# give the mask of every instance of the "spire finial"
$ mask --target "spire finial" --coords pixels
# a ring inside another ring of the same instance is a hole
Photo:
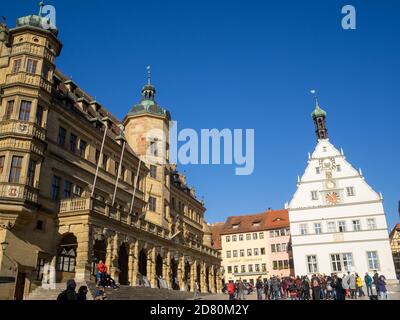
[[[149,64],[147,67],[147,84],[150,85],[151,83],[151,67]]]
[[[313,94],[315,101],[315,106],[318,107],[319,107],[318,101],[318,97],[315,89],[313,89],[309,91],[311,92],[309,93]]]
[[[41,16],[42,15],[42,11],[44,4],[43,0],[42,2],[41,0],[38,5],[39,5],[39,11],[38,15]]]

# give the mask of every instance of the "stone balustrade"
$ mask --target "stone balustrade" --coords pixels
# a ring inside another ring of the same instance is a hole
[[[11,74],[10,74],[6,76],[6,84],[21,83],[30,85],[34,86],[38,86],[50,93],[51,92],[51,88],[52,86],[50,82],[42,78],[42,76],[38,74],[31,74],[23,72],[19,72]]]
[[[19,200],[24,201],[28,201],[32,202],[37,203],[39,190],[36,188],[21,184],[5,183],[0,183],[0,198],[5,198]]]
[[[1,135],[10,134],[22,134],[32,136],[41,140],[45,140],[45,138],[46,130],[35,123],[23,122],[16,120],[7,120],[9,121],[4,121],[0,127],[0,133]]]

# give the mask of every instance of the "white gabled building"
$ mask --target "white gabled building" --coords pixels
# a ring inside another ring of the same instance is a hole
[[[362,276],[367,272],[371,273],[375,270],[385,275],[387,279],[396,279],[394,265],[389,242],[387,226],[382,197],[369,186],[361,172],[353,168],[341,151],[335,148],[328,139],[325,119],[327,114],[320,108],[316,98],[316,106],[312,115],[315,125],[318,140],[315,150],[309,157],[307,167],[303,175],[298,182],[296,192],[288,205],[294,264],[296,276],[315,273],[328,274],[335,272],[340,275],[348,271],[357,272]]]

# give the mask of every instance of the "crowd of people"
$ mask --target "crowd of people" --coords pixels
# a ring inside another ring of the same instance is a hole
[[[314,274],[311,276],[284,277],[272,276],[268,279],[262,279],[261,276],[257,279],[255,286],[258,300],[283,300],[287,299],[294,300],[338,300],[355,299],[366,296],[363,288],[366,287],[368,296],[372,299],[388,300],[386,284],[386,279],[384,275],[380,275],[375,270],[372,278],[367,272],[363,278],[357,273],[352,273],[348,272],[341,275],[334,273],[328,275]],[[241,300],[245,299],[245,294],[247,284],[239,278],[236,282],[227,283],[226,288],[230,300]]]

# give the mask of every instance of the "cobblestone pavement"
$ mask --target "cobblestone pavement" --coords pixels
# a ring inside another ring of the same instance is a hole
[[[400,287],[399,283],[394,285],[389,285],[387,286],[388,290],[388,299],[391,300],[400,300]],[[228,295],[226,294],[215,294],[213,295],[208,295],[201,297],[197,300],[228,300]],[[245,300],[257,300],[257,296],[255,292],[251,293],[253,294],[245,295]],[[369,296],[365,296],[367,297],[357,298],[360,300],[369,300]],[[364,287],[364,292],[366,292],[366,290]],[[350,300],[352,299],[347,299]]]

